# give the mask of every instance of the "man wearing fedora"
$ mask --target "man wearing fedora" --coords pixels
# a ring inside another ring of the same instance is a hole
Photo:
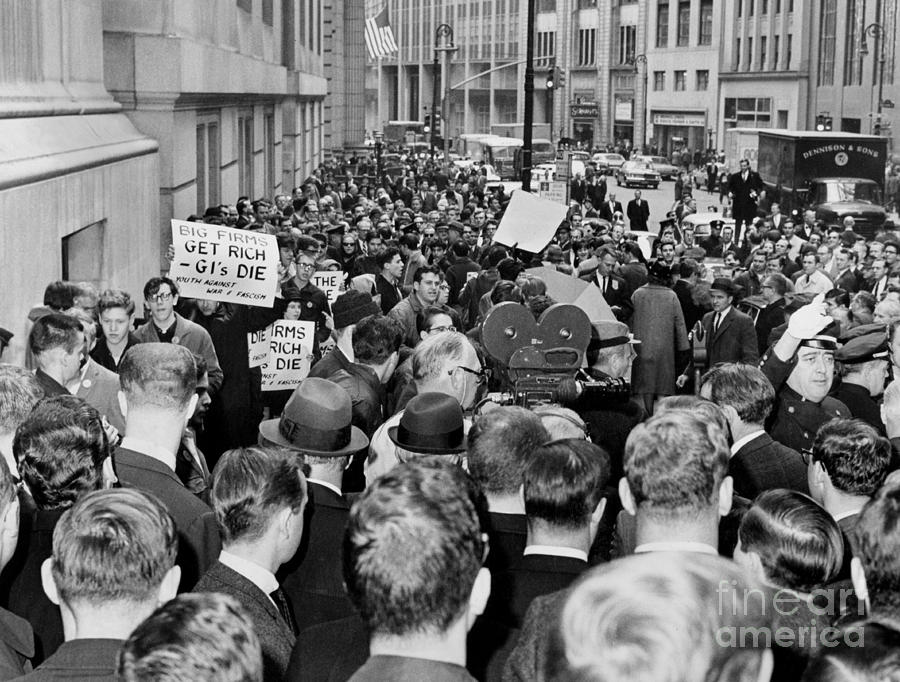
[[[436,392],[453,397],[463,410],[470,410],[475,404],[479,388],[487,378],[474,347],[464,334],[456,331],[444,331],[422,340],[416,347],[413,356],[413,377],[418,394]],[[397,450],[389,435],[389,429],[398,425],[403,416],[402,410],[387,420],[373,435],[365,467],[366,483],[370,484],[376,477],[386,472],[398,463]],[[464,424],[467,431],[469,423],[467,419]]]
[[[398,461],[403,462],[410,461],[421,456],[438,456],[453,463],[460,463],[461,455],[466,449],[466,431],[464,426],[462,409],[456,399],[444,393],[429,392],[416,395],[407,405],[398,424],[388,429],[389,438],[396,447]]]
[[[350,398],[346,391],[334,383],[320,378],[310,377],[301,382],[288,401],[280,418],[261,422],[259,432],[266,443],[290,449],[303,457],[308,469],[308,501],[306,517],[306,539],[297,554],[281,568],[282,586],[293,607],[299,630],[320,623],[345,617],[353,613],[341,580],[341,537],[349,515],[350,501],[342,492],[344,473],[353,454],[368,447],[368,438],[360,429],[352,425],[352,407]]]
[[[707,354],[707,369],[719,363],[741,362],[755,364],[759,359],[758,343],[753,322],[749,316],[737,310],[733,305],[738,292],[732,280],[725,278],[716,278],[710,287],[710,297],[713,310],[705,315],[701,322],[705,334]],[[693,361],[677,380],[679,387],[686,384],[693,369]]]

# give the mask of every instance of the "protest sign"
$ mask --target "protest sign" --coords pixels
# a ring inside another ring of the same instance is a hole
[[[556,202],[544,199],[524,191],[516,191],[512,195],[493,239],[495,243],[511,247],[515,246],[531,253],[539,253],[549,244],[561,222],[566,218],[567,207]]]
[[[273,307],[278,284],[279,253],[275,236],[219,226],[171,220],[174,254],[169,276],[178,284],[181,296],[258,306]]]
[[[262,330],[247,333],[248,349],[248,366],[251,368],[262,366],[267,361],[269,350],[269,337],[272,325]]]
[[[320,289],[326,294],[329,305],[332,305],[340,294],[340,289],[345,277],[345,273],[340,271],[320,271],[313,274],[311,281],[313,285]]]
[[[280,320],[273,323],[269,337],[269,349],[267,361],[262,367],[262,391],[293,389],[309,374],[315,337],[315,323],[291,320]]]

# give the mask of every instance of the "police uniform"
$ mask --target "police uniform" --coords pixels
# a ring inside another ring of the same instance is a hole
[[[888,361],[888,337],[882,324],[879,330],[852,338],[836,352],[835,359],[846,365],[858,364],[876,360]],[[885,426],[881,418],[879,402],[871,396],[868,389],[860,385],[844,381],[835,393],[835,397],[846,404],[852,416],[860,419],[871,425],[883,436],[885,435]]]
[[[818,429],[826,422],[834,418],[850,418],[850,412],[846,405],[836,398],[828,396],[818,403],[807,400],[785,383],[795,366],[795,358],[787,362],[780,360],[771,349],[763,357],[760,364],[763,372],[776,390],[776,403],[767,423],[767,431],[773,439],[799,452],[811,449]],[[828,350],[836,350],[836,342],[833,338],[820,336],[802,342],[801,346],[820,348]]]

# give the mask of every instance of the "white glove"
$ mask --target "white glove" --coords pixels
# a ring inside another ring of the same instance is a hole
[[[791,315],[787,330],[792,337],[802,340],[811,339],[833,322],[833,318],[825,313],[824,294],[819,294],[812,302],[802,307]]]

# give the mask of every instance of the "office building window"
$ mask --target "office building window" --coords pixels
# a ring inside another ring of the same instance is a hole
[[[674,91],[682,91],[686,90],[686,71],[682,70],[675,70],[674,73]]]
[[[277,156],[276,151],[281,148],[276,146],[275,133],[275,117],[273,112],[269,112],[264,115],[263,137],[264,151],[265,177],[265,185],[264,192],[273,194],[276,186],[276,162]]]
[[[819,45],[818,86],[834,85],[835,48],[836,36],[837,0],[823,0],[821,11]]]
[[[619,26],[618,41],[619,39],[618,54],[619,64],[633,63],[635,55],[636,37],[636,26],[632,25]]]
[[[237,0],[237,6],[241,9],[247,12],[252,12],[253,0]]]
[[[596,35],[597,31],[594,27],[587,29],[580,29],[578,35],[578,66],[591,66],[595,64],[596,60]]]
[[[668,39],[669,11],[668,1],[664,1],[657,5],[656,45],[656,47],[667,47]]]
[[[653,91],[665,91],[665,71],[653,71]]]
[[[761,14],[765,15],[768,14],[768,0],[760,0],[761,4]]]
[[[699,39],[699,45],[712,45],[713,21],[713,0],[702,0],[700,8]]]
[[[755,11],[755,0],[748,0],[748,10],[747,12],[748,16],[753,16]]]
[[[263,23],[269,26],[272,26],[274,22],[274,13],[273,0],[262,0],[262,19]]]
[[[779,58],[780,60],[780,36],[776,35],[774,36],[773,51],[773,70],[778,70],[781,68]]]
[[[753,37],[748,37],[746,41],[747,43],[747,52],[746,59],[743,60],[744,70],[749,70],[752,68],[754,55],[753,46]]]
[[[698,70],[696,73],[696,89],[699,91],[707,91],[709,87],[709,70]]]
[[[196,204],[197,212],[202,215],[206,208],[220,204],[220,163],[219,154],[220,146],[218,117],[214,115],[198,115],[196,130],[196,177],[197,199]]]
[[[677,46],[688,46],[690,37],[690,0],[681,0],[678,5],[677,30]]]
[[[741,50],[741,39],[737,38],[735,42],[735,48],[733,54],[733,59],[732,70],[737,71],[740,69],[740,61],[742,53]]]
[[[792,34],[787,34],[786,38],[785,49],[785,69],[790,70],[792,62]]]
[[[555,32],[538,32],[537,37],[536,54],[537,62],[536,66],[543,67],[547,67],[550,63],[555,55]]]
[[[744,0],[735,0],[737,8],[737,16],[738,18],[742,17],[743,11],[743,4]]]
[[[771,127],[771,98],[753,98],[724,98],[724,120],[727,127],[757,127],[766,128]]]
[[[760,70],[766,70],[767,66],[766,60],[767,56],[766,52],[767,50],[767,36],[761,36],[760,39],[759,67]]]
[[[781,12],[782,0],[775,0],[775,13],[777,14]]]

